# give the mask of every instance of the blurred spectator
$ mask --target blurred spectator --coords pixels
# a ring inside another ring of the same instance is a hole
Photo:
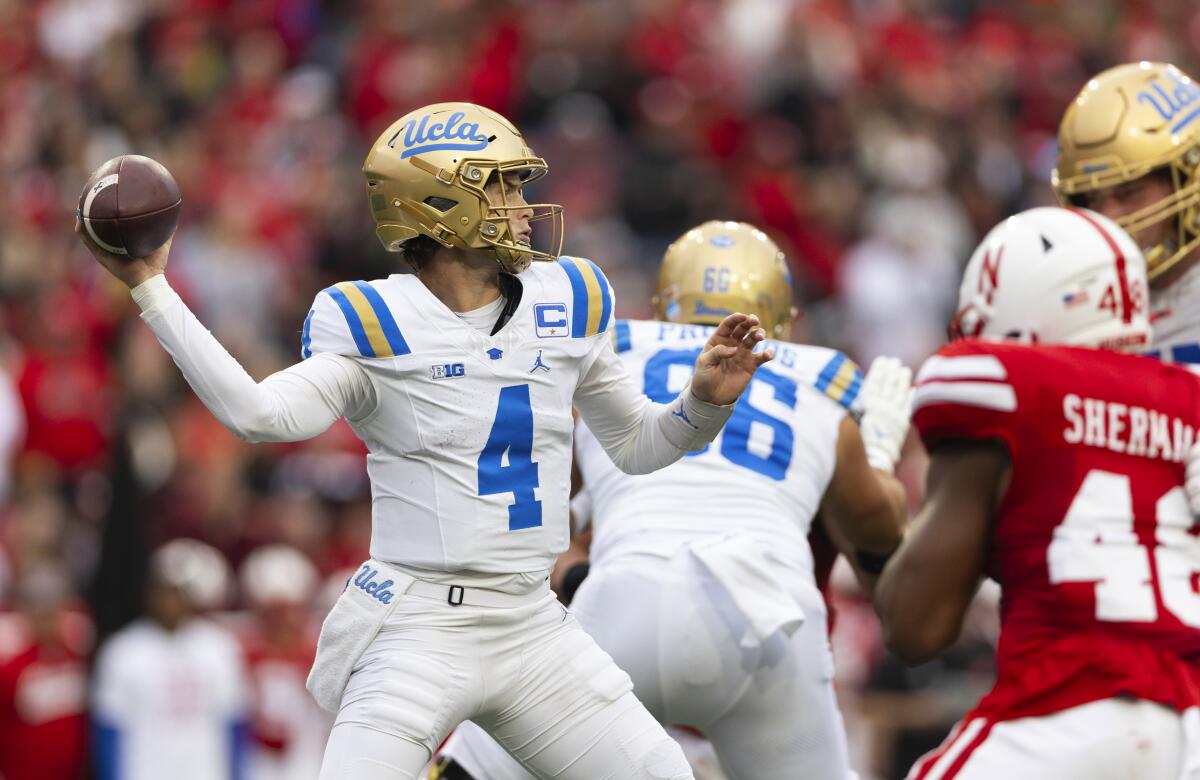
[[[226,563],[215,549],[193,540],[176,540],[158,549],[151,558],[146,600],[147,616],[118,631],[103,644],[97,658],[93,694],[95,770],[100,780],[236,780],[247,777],[246,673],[237,639],[202,615],[223,602],[229,586]]]
[[[13,481],[13,470],[15,457],[22,445],[26,429],[25,412],[13,380],[3,365],[4,361],[0,357],[0,502],[8,498]]]
[[[248,663],[253,692],[250,719],[251,738],[249,780],[310,780],[318,775],[333,718],[319,708],[306,689],[305,682],[313,660],[320,623],[312,603],[318,587],[318,570],[296,549],[285,545],[270,545],[256,549],[240,567],[241,593],[252,609],[240,634]]]
[[[51,565],[42,565],[25,573],[16,586],[15,613],[0,614],[0,776],[6,780],[77,780],[84,775],[87,757],[86,658],[91,642],[91,627],[64,571]]]

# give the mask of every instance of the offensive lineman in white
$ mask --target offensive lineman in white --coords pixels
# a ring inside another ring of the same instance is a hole
[[[1059,128],[1057,161],[1051,180],[1061,204],[1091,209],[1115,221],[1135,239],[1145,256],[1150,289],[1153,354],[1168,362],[1200,364],[1200,84],[1171,64],[1139,61],[1110,68],[1090,79],[1064,114]],[[1116,290],[1091,304],[1112,310],[1123,300]]]
[[[669,405],[652,403],[642,395],[611,348],[612,291],[593,263],[531,248],[531,221],[551,220],[561,245],[561,207],[526,204],[521,187],[548,170],[507,119],[466,102],[425,106],[396,121],[375,143],[363,167],[378,235],[388,250],[402,252],[417,273],[336,285],[319,293],[302,329],[303,361],[256,384],[191,313],[164,277],[170,243],[145,259],[108,255],[76,229],[101,264],[130,287],[143,316],[202,400],[229,429],[249,441],[290,441],[313,437],[343,415],[368,446],[374,517],[371,553],[326,619],[308,686],[321,705],[338,712],[320,775],[323,780],[413,780],[443,737],[463,719],[475,719],[538,776],[576,780],[693,777],[680,750],[631,693],[631,681],[558,605],[546,579],[556,555],[566,549],[573,402],[616,465],[629,472],[651,472],[712,441],[757,367],[772,356],[753,348],[766,337],[753,314],[727,316],[703,347],[692,383]]]
[[[912,374],[893,359],[877,359],[866,379],[846,356],[829,349],[773,341],[777,360],[757,373],[721,435],[709,447],[668,470],[637,478],[620,473],[606,458],[594,432],[582,423],[577,435],[577,462],[592,503],[591,569],[570,605],[582,625],[633,679],[637,696],[663,724],[696,727],[710,739],[730,780],[799,777],[815,780],[843,780],[850,776],[844,727],[836,706],[824,600],[815,583],[807,533],[819,511],[849,548],[868,587],[901,538],[906,517],[905,490],[892,473],[908,428]],[[652,401],[669,402],[683,387],[712,328],[728,310],[755,311],[777,338],[785,337],[792,321],[791,286],[782,252],[764,233],[743,222],[710,222],[688,232],[667,250],[659,278],[658,321],[620,321],[614,331],[616,351]],[[517,780],[528,777],[480,731],[465,723],[441,752],[476,780]],[[863,407],[862,433],[851,412]]]

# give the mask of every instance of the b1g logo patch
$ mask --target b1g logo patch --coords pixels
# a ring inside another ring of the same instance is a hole
[[[567,337],[569,330],[566,303],[539,303],[534,306],[535,330],[536,336],[540,338],[558,338]]]
[[[447,363],[445,364],[436,364],[431,367],[431,379],[436,380],[441,380],[461,377],[465,375],[465,363]]]

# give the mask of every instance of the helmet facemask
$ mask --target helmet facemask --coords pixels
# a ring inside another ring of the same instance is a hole
[[[1200,145],[1192,147],[1172,161],[1166,169],[1170,174],[1173,191],[1170,195],[1147,207],[1120,218],[1116,222],[1137,240],[1142,232],[1168,219],[1173,221],[1171,236],[1153,246],[1141,246],[1147,263],[1148,275],[1151,280],[1163,274],[1200,245]]]
[[[512,160],[462,159],[451,179],[457,190],[463,190],[474,196],[475,204],[465,203],[447,198],[427,198],[424,205],[439,212],[430,228],[430,236],[446,247],[492,249],[501,267],[509,273],[519,273],[527,268],[533,260],[554,260],[560,255],[563,238],[563,210],[560,205],[544,203],[509,205],[511,188],[506,177],[517,174],[524,185],[537,180],[549,172],[545,162],[539,158],[523,158]],[[532,230],[534,222],[549,222],[550,234],[538,249],[512,235],[511,216],[531,211],[527,219]],[[456,218],[462,221],[475,221],[478,225],[474,236],[462,237],[447,229],[443,220]],[[445,174],[414,155],[410,162],[442,181]],[[500,194],[499,205],[493,203],[486,190],[490,182],[497,182]],[[421,210],[402,204],[410,214],[424,222],[429,216]],[[466,217],[459,207],[474,212]]]

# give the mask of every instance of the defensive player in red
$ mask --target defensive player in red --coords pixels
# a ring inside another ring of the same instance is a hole
[[[1111,221],[1091,211],[1039,207],[995,226],[973,255],[964,276],[953,330],[961,337],[929,359],[918,374],[913,420],[931,456],[925,505],[877,583],[876,602],[889,648],[910,664],[931,658],[956,640],[968,604],[985,575],[1003,587],[996,685],[957,726],[941,747],[916,762],[909,780],[1191,778],[1200,766],[1200,596],[1195,585],[1200,568],[1200,550],[1184,491],[1184,462],[1200,420],[1200,378],[1178,367],[1136,355],[1150,339],[1145,262],[1136,244]]]

